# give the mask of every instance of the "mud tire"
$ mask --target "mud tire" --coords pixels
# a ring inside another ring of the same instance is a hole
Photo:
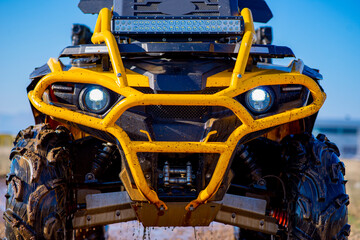
[[[344,164],[339,159],[339,151],[335,144],[329,141],[324,135],[320,134],[315,138],[311,135],[302,134],[288,137],[283,141],[285,149],[285,154],[288,164],[288,192],[290,220],[288,228],[289,232],[288,239],[305,240],[331,240],[336,239],[343,240],[348,239],[350,232],[350,225],[347,224],[347,206],[349,203],[349,197],[346,193],[345,188],[346,181],[344,180],[345,170]]]
[[[11,163],[10,172],[7,176],[7,183],[8,187],[6,197],[7,198],[4,216],[6,227],[5,233],[8,240],[29,239],[66,239],[66,218],[67,180],[69,168],[69,151],[68,147],[71,139],[70,134],[66,128],[59,127],[55,130],[51,129],[48,124],[39,124],[20,131],[15,140],[10,156]]]

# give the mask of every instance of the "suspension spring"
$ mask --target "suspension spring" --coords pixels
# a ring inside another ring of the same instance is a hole
[[[250,170],[250,174],[252,178],[255,182],[258,182],[262,177],[262,172],[260,168],[258,166],[255,159],[251,156],[253,155],[249,153],[246,146],[242,145],[240,145],[238,153],[239,158],[240,158],[249,169]]]
[[[276,209],[270,212],[272,213],[270,215],[276,219],[278,224],[286,228],[288,226],[289,220],[288,213],[284,210]]]
[[[97,179],[101,174],[105,172],[112,163],[112,159],[115,149],[116,151],[116,147],[114,144],[108,143],[103,143],[101,148],[98,149],[98,152],[93,160],[92,164],[92,168],[90,172],[91,173],[86,174],[86,177],[85,177],[87,181],[91,181]]]

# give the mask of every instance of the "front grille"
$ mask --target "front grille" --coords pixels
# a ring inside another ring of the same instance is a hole
[[[178,106],[151,105],[149,106],[137,106],[129,109],[117,120],[116,124],[122,128],[128,135],[132,141],[148,141],[147,136],[140,130],[144,130],[149,133],[152,140],[157,141],[199,142],[204,140],[207,135],[210,131],[217,131],[217,134],[211,135],[209,142],[224,142],[236,128],[241,125],[241,121],[234,115],[232,111],[224,107],[218,106]]]
[[[206,117],[211,111],[211,107],[203,106],[161,106],[155,105],[157,106],[147,106],[146,108],[146,112],[155,118],[168,119],[173,119],[180,120],[178,119],[187,120],[200,120]]]
[[[219,92],[225,89],[227,87],[208,87],[200,91],[182,92],[172,92],[158,91],[156,94],[214,94]],[[155,92],[154,90],[148,87],[133,87],[137,90],[145,94],[155,94]]]

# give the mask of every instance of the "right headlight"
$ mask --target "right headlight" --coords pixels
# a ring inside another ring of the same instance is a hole
[[[92,86],[84,89],[80,95],[80,97],[79,102],[81,107],[84,110],[95,113],[104,113],[108,108],[110,104],[110,93],[105,88],[98,86]]]
[[[274,94],[272,90],[268,88],[263,87],[259,87],[253,89],[246,93],[245,100],[247,107],[254,113],[260,114],[264,113],[270,109],[273,105],[274,101]]]

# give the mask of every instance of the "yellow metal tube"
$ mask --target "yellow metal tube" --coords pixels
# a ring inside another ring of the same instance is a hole
[[[100,85],[109,89],[117,93],[126,97],[132,95],[143,94],[133,88],[128,87],[124,88],[119,88],[119,86],[116,82],[116,79],[103,74],[88,70],[79,68],[75,68],[68,71],[59,71],[53,72],[43,77],[39,83],[34,90],[38,96],[42,96],[42,92],[48,87],[52,84],[56,82],[60,83],[63,82],[74,82],[88,84],[95,84]]]
[[[62,67],[60,61],[56,59],[52,58],[50,58],[47,63],[49,67],[52,72],[60,72],[62,71]]]
[[[197,106],[223,106],[233,111],[233,112],[243,123],[250,124],[253,122],[253,119],[246,109],[238,102],[232,98],[220,96],[191,94],[193,95],[177,94],[160,94],[156,95],[150,94],[140,94],[133,98],[126,98],[113,108],[114,114],[111,114],[104,119],[104,124],[109,125],[113,124],[126,110],[130,108],[135,106],[148,105],[174,105]]]
[[[255,33],[252,15],[251,10],[247,8],[244,8],[241,12],[241,16],[243,17],[245,25],[245,32],[241,42],[236,62],[234,67],[231,81],[230,86],[231,88],[235,88],[240,86],[240,80],[241,76],[245,73],[245,71],[249,56],[252,44],[255,37]]]
[[[126,160],[127,161],[132,175],[136,185],[140,192],[149,202],[153,204],[160,209],[161,207],[165,210],[169,209],[164,202],[159,199],[155,191],[151,190],[147,183],[145,178],[140,164],[137,157],[137,152],[133,150],[130,146],[131,146],[131,142],[127,135],[123,132],[121,128],[117,126],[114,126],[107,129],[107,131],[118,139],[121,146],[124,152]]]
[[[200,142],[152,142],[134,141],[129,146],[133,151],[138,152],[165,152],[184,153],[184,152],[191,153],[222,153],[228,150],[228,146],[224,143],[214,143],[210,142],[206,143]]]
[[[205,189],[201,191],[196,199],[192,201],[186,206],[186,210],[190,210],[196,208],[201,204],[206,203],[217,191],[220,186],[223,179],[233,152],[234,151],[225,151],[219,158],[216,167],[212,175],[212,177],[208,185]],[[228,149],[231,150],[233,149]]]
[[[128,85],[126,75],[125,68],[123,64],[118,46],[115,38],[111,32],[111,16],[112,14],[110,10],[104,7],[100,12],[97,21],[92,39],[91,39],[94,44],[99,44],[105,42],[109,52],[109,54],[114,71],[117,77],[119,87],[127,87]]]

